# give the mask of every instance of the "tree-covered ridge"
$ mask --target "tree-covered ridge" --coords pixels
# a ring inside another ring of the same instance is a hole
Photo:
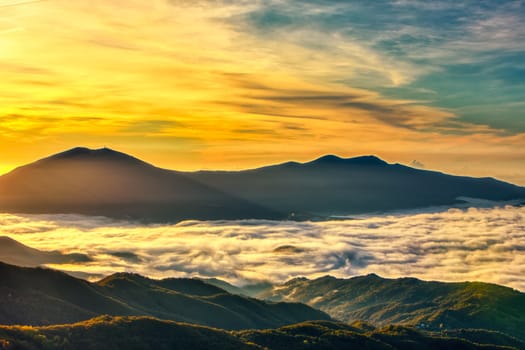
[[[270,328],[313,319],[330,319],[327,315],[303,304],[294,303],[270,302],[229,294],[225,291],[198,280],[184,279],[175,279],[155,280],[134,274],[121,273],[110,276],[96,283],[91,283],[54,270],[38,268],[22,268],[0,263],[0,324],[48,325],[78,322],[105,314],[120,316],[149,316],[227,329]]]
[[[234,332],[170,321],[164,321],[147,317],[119,317],[102,316],[76,324],[40,327],[18,326],[0,326],[0,350],[34,350],[38,349],[57,350],[96,350],[171,349],[203,349],[240,349],[296,350],[318,349],[325,350],[338,349],[387,350],[421,349],[490,350],[518,350],[524,348],[524,344],[512,338],[486,331],[464,331],[478,336],[482,341],[473,340],[458,334],[453,335],[434,333],[397,326],[375,328],[367,324],[357,323],[350,325],[325,321],[300,323],[276,329],[239,331]]]
[[[161,320],[145,317],[119,317],[102,316],[76,324],[41,327],[17,326],[0,326],[0,345],[0,349],[4,350],[71,349],[77,350],[106,349],[197,349],[254,349],[255,347],[246,344],[225,331],[200,326]]]
[[[98,334],[109,334],[114,325],[121,332],[127,332],[141,322],[146,322],[145,333],[151,326],[151,318],[167,320],[231,330],[241,330],[235,333],[224,333],[243,343],[251,343],[270,349],[324,349],[339,348],[348,344],[364,349],[394,349],[410,349],[409,344],[420,344],[415,348],[436,349],[492,349],[494,344],[523,350],[525,306],[524,294],[502,286],[473,282],[456,283],[426,282],[412,278],[384,279],[374,275],[345,279],[325,277],[314,280],[298,278],[279,286],[271,287],[259,295],[274,300],[269,302],[228,293],[220,288],[196,279],[173,278],[161,280],[150,279],[136,274],[122,273],[113,274],[95,283],[91,283],[54,270],[39,268],[23,268],[0,263],[0,324],[11,325],[21,324],[46,327],[3,327],[0,344],[9,349],[39,349],[43,348],[60,349],[61,343],[34,343],[48,338],[50,330],[63,330],[58,324],[69,324],[77,322],[79,333],[85,328],[93,331],[92,324],[102,327],[101,331],[86,335],[87,339],[96,335],[94,344],[100,344]],[[335,318],[350,324],[330,322],[327,314],[297,302],[303,302],[330,313]],[[137,342],[155,343],[149,334]],[[25,344],[26,334],[34,334],[36,338]],[[141,331],[130,331],[131,336],[140,336]],[[157,335],[163,339],[162,332],[157,330]]]
[[[277,301],[291,301],[304,303],[324,311],[337,320],[348,322],[363,320],[376,325],[405,324],[428,330],[438,330],[466,328],[476,328],[497,330],[525,340],[525,294],[507,287],[492,284],[475,282],[448,283],[423,281],[413,278],[385,279],[375,275],[370,275],[346,279],[339,279],[329,276],[313,280],[302,278],[294,279],[259,294],[261,298]]]

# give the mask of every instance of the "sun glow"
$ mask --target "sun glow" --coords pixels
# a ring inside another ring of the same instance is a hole
[[[328,152],[344,156],[376,154],[387,160],[408,163],[416,159],[430,168],[469,175],[492,176],[523,184],[524,136],[519,126],[502,128],[487,120],[462,118],[461,109],[439,104],[438,86],[416,86],[419,82],[445,68],[448,61],[461,61],[461,57],[438,57],[434,47],[419,47],[418,51],[429,63],[421,66],[410,45],[397,47],[405,55],[397,55],[381,47],[379,39],[401,45],[394,31],[377,30],[383,37],[365,38],[377,29],[360,32],[349,23],[340,24],[349,32],[335,29],[324,21],[323,16],[335,16],[338,11],[366,11],[357,6],[346,9],[333,5],[320,5],[283,2],[267,9],[263,3],[160,0],[147,1],[53,1],[0,2],[0,61],[2,68],[0,107],[0,153],[5,164],[22,164],[74,146],[109,147],[131,153],[157,165],[184,170],[248,168],[292,159],[306,161]],[[476,40],[475,22],[471,24],[462,40]],[[500,41],[498,50],[516,50],[518,43]],[[445,53],[447,45],[458,45],[459,38],[442,44]],[[289,17],[291,13],[304,13],[305,19]],[[448,33],[436,33],[431,37],[446,38]],[[403,4],[396,4],[392,11],[401,11]],[[392,15],[390,26],[400,26]],[[401,25],[399,33],[411,30]],[[472,160],[484,156],[482,163]],[[473,43],[468,50],[478,51]]]

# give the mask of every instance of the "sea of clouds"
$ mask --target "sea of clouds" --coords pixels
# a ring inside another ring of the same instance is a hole
[[[119,271],[135,272],[155,278],[181,276],[215,277],[239,284],[255,281],[283,282],[296,276],[317,277],[329,274],[340,278],[373,273],[386,277],[410,276],[428,280],[457,281],[474,280],[497,283],[525,291],[525,207],[505,207],[474,209],[452,209],[441,212],[364,217],[352,220],[319,222],[265,221],[258,220],[236,221],[187,221],[173,225],[143,225],[104,218],[73,215],[22,215],[0,214],[0,235],[7,236],[36,249],[83,253],[91,257],[94,261],[75,264],[49,265],[54,268],[76,272],[94,279]]]

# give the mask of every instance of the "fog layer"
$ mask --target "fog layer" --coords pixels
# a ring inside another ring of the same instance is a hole
[[[143,225],[107,219],[70,215],[0,215],[0,235],[7,236],[38,250],[58,250],[64,253],[84,253],[94,260],[80,264],[49,264],[54,268],[85,273],[94,278],[120,271],[135,272],[155,278],[181,276],[217,277],[236,283],[266,280],[273,282],[281,282],[296,276],[316,277],[328,274],[343,277],[374,273],[386,277],[411,276],[429,280],[458,281],[475,280],[506,285],[525,291],[525,207],[507,207],[486,209],[456,209],[435,213],[372,217],[343,221],[314,222],[252,221],[188,221],[173,225]]]

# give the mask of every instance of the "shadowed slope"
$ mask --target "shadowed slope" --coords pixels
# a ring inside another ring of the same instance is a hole
[[[89,257],[83,254],[65,254],[55,251],[41,251],[24,245],[8,237],[0,236],[0,261],[15,265],[33,267],[45,264],[83,263],[91,261]]]
[[[228,329],[263,328],[273,327],[313,319],[328,319],[328,315],[302,304],[292,303],[269,303],[254,299],[231,295],[221,289],[197,280],[179,279],[153,280],[134,274],[120,273],[109,276],[96,283],[90,283],[54,270],[23,268],[0,263],[0,324],[19,324],[44,325],[82,321],[102,314],[119,315],[155,316],[160,318],[187,322]]]
[[[340,215],[417,208],[441,205],[452,205],[460,203],[459,197],[468,197],[499,201],[525,198],[525,188],[516,186],[490,178],[476,178],[453,176],[431,171],[420,170],[397,164],[389,164],[374,156],[367,156],[345,159],[331,155],[327,155],[311,162],[305,163],[291,162],[242,172],[218,172],[206,171],[188,174],[194,179],[213,187],[263,205],[271,205],[278,210],[287,213],[295,213],[296,218],[306,213],[317,215]]]
[[[0,210],[11,212],[36,213],[74,213],[151,221],[178,221],[186,219],[204,219],[279,218],[279,214],[196,182],[185,175],[177,172],[157,168],[128,155],[105,148],[96,150],[84,148],[76,148],[16,169],[0,178]]]

